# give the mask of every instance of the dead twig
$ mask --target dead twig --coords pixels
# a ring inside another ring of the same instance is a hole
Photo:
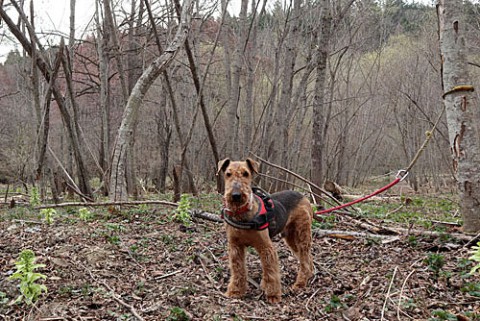
[[[213,287],[218,290],[217,285],[216,287],[217,282],[210,276],[209,270],[208,270],[206,265],[204,262],[204,258],[202,258],[202,255],[198,255],[198,260],[200,263],[204,272],[204,274],[206,277],[210,282]]]
[[[251,153],[254,157],[259,159],[260,160],[264,163],[270,166],[281,170],[293,176],[311,186],[320,191],[329,198],[337,205],[338,205],[342,204],[328,192],[314,183],[299,175],[281,166],[271,163],[256,155],[252,153]],[[321,199],[323,200],[331,205],[332,205],[332,202],[323,198]]]
[[[131,305],[122,300],[119,295],[116,294],[114,290],[104,281],[103,280],[99,280],[87,267],[82,264],[80,264],[88,273],[91,278],[96,282],[99,283],[109,290],[112,297],[112,298],[120,304],[129,309],[133,316],[135,316],[138,320],[142,321],[146,320],[141,316],[139,315],[135,308]]]
[[[307,311],[311,312],[309,308],[310,302],[317,294],[321,289],[322,288],[318,288],[307,300],[305,304],[305,307]]]
[[[402,320],[400,318],[400,312],[404,313],[401,309],[400,307],[402,302],[403,297],[403,293],[407,282],[410,277],[415,273],[415,270],[412,270],[407,276],[404,281],[401,288],[398,301],[397,308],[397,316],[398,320]]]
[[[396,266],[393,273],[390,284],[389,285],[385,300],[382,308],[381,317],[381,321],[385,320],[384,316],[386,308],[387,303],[390,296],[391,289],[393,285],[398,268],[398,266]]]
[[[157,280],[164,279],[169,277],[180,273],[184,271],[182,270],[179,270],[169,273],[156,277],[155,276],[155,280]]]

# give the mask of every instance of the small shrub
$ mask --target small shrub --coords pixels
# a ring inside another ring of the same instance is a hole
[[[46,279],[46,276],[40,273],[35,272],[36,269],[45,267],[45,264],[35,264],[36,259],[33,250],[23,250],[20,254],[18,259],[15,263],[17,271],[8,278],[13,280],[17,279],[21,281],[19,286],[21,294],[16,300],[15,303],[19,303],[23,301],[29,305],[34,303],[43,292],[47,292],[47,289],[45,285],[35,283],[40,279]]]
[[[86,208],[81,208],[78,210],[79,214],[79,218],[84,221],[87,221],[92,219],[93,218],[93,214]]]
[[[54,217],[56,214],[56,210],[52,208],[47,208],[49,209],[42,209],[40,212],[40,213],[47,224],[50,225],[54,222]]]
[[[191,206],[190,204],[189,195],[185,194],[182,194],[177,208],[173,217],[174,220],[188,227],[192,224],[190,213]]]

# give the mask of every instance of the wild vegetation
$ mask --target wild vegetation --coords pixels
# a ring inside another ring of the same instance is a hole
[[[95,319],[102,320],[279,320],[427,320],[480,320],[480,274],[472,268],[478,265],[478,250],[469,249],[470,243],[454,238],[459,226],[452,215],[458,208],[454,198],[435,199],[416,196],[410,200],[391,197],[362,205],[346,214],[329,215],[314,223],[314,255],[315,275],[304,292],[293,293],[290,289],[295,279],[297,262],[282,240],[275,241],[279,253],[284,291],[282,303],[278,305],[267,305],[259,287],[261,276],[260,261],[254,250],[249,250],[247,262],[250,276],[248,296],[239,300],[223,297],[229,279],[224,225],[185,214],[195,209],[216,213],[221,206],[221,196],[203,193],[201,197],[183,196],[179,209],[157,205],[123,206],[120,211],[103,207],[90,208],[85,218],[85,208],[71,207],[58,208],[55,220],[49,225],[38,210],[28,205],[0,211],[0,224],[2,276],[0,280],[0,317],[5,320]],[[22,293],[17,279],[8,276],[15,272],[19,251],[32,248],[39,264],[34,267],[46,279],[36,282],[49,292],[39,293],[33,306],[14,301]],[[391,234],[396,228],[410,229],[411,233]],[[350,236],[348,232],[367,232],[360,236]],[[372,230],[382,226],[383,232]],[[422,234],[412,233],[421,229]]]

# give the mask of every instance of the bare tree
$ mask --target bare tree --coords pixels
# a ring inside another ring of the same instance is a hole
[[[193,0],[184,0],[181,16],[176,35],[172,42],[164,52],[164,53],[154,60],[142,74],[136,83],[131,93],[124,111],[121,125],[118,132],[114,148],[111,174],[110,179],[110,199],[114,201],[128,199],[128,194],[126,188],[126,156],[127,148],[132,138],[134,121],[142,103],[144,97],[150,87],[160,74],[166,69],[177,53],[179,48],[184,42],[188,34],[190,23]]]
[[[88,178],[89,176],[82,151],[78,130],[76,115],[71,113],[67,108],[66,101],[60,90],[59,86],[53,80],[52,85],[52,92],[59,109],[66,129],[68,134],[69,141],[74,153],[74,158],[77,166],[78,186],[84,197],[90,199],[92,198],[92,193]],[[34,35],[30,42],[25,35],[12,20],[8,14],[0,6],[0,16],[6,24],[11,32],[20,43],[26,52],[31,56],[33,51],[33,46],[37,46],[38,50],[38,57],[36,61],[36,65],[39,69],[47,82],[51,80],[54,75],[54,71],[45,57],[46,53],[45,49],[40,44],[40,42],[34,34],[33,29],[21,7],[13,0],[11,2],[15,7],[20,16],[20,18],[25,24],[30,31],[30,35]],[[64,55],[64,46],[63,40],[58,49],[61,55]]]

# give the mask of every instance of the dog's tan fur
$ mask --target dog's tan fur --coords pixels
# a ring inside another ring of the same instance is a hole
[[[247,286],[246,249],[249,245],[255,248],[260,257],[263,270],[261,286],[265,292],[268,302],[273,303],[280,302],[282,293],[281,280],[277,253],[270,238],[268,229],[260,230],[251,230],[239,229],[227,224],[226,229],[228,242],[229,264],[231,275],[226,296],[231,297],[240,297],[245,294]],[[225,206],[229,208],[237,221],[250,221],[258,211],[258,203],[250,201],[252,196],[251,184],[254,173],[258,173],[258,163],[250,158],[244,161],[232,161],[226,159],[219,162],[217,172],[224,171],[225,189],[224,198]],[[298,290],[305,287],[309,279],[313,274],[313,260],[311,254],[311,247],[312,243],[311,228],[313,213],[310,203],[307,198],[303,197],[288,214],[288,218],[284,228],[281,232],[287,244],[298,259],[300,264],[297,277],[292,290]],[[250,202],[251,206],[247,211],[237,215],[234,213]]]

